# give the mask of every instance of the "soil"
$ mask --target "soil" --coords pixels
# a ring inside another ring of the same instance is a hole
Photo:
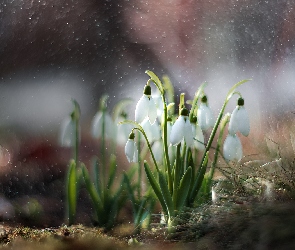
[[[288,196],[278,190],[275,196],[270,200],[255,196],[240,194],[231,195],[214,203],[210,202],[194,209],[187,209],[180,215],[176,219],[178,223],[173,234],[167,234],[167,228],[159,223],[159,216],[155,215],[150,229],[143,229],[140,233],[132,226],[131,209],[127,207],[122,213],[116,226],[110,231],[95,227],[92,220],[92,206],[85,189],[81,188],[78,203],[76,224],[71,226],[65,226],[64,183],[65,175],[70,154],[70,150],[61,148],[52,143],[45,142],[41,140],[19,141],[10,140],[10,152],[15,152],[8,165],[0,169],[0,189],[2,193],[0,200],[0,218],[2,222],[0,226],[0,249],[7,249],[125,249],[129,248],[156,249],[295,249],[295,203],[293,199],[294,195]],[[88,140],[81,151],[81,157],[85,163],[90,160],[90,154],[94,153],[88,149],[95,147]]]

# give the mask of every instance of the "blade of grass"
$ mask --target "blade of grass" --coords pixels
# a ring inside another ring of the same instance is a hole
[[[150,169],[148,164],[145,160],[144,162],[144,168],[148,179],[152,187],[154,192],[157,197],[158,198],[163,210],[163,213],[166,215],[168,215],[168,209],[167,207],[163,196],[159,185]]]
[[[180,211],[188,197],[190,187],[192,176],[192,168],[190,167],[188,167],[187,171],[186,171],[181,180],[180,183],[178,190],[174,190],[177,192],[176,200],[175,205],[176,203],[175,209],[179,211]]]

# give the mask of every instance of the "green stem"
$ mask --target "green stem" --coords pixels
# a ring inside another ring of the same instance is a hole
[[[209,175],[208,184],[208,189],[211,185],[212,181],[216,166],[218,158],[218,155],[220,151],[220,146],[221,146],[224,133],[224,132],[226,125],[229,121],[229,116],[225,115],[225,116],[222,122],[221,123],[221,127],[219,135],[217,142],[216,150],[215,150],[213,162],[212,162],[210,171]]]
[[[143,129],[141,128],[143,127],[135,127],[134,129],[133,127],[133,131],[135,129],[141,132],[143,135],[147,143],[147,145],[151,154],[154,164],[156,168],[157,172],[160,172],[159,168],[155,159],[151,146],[147,137]]]
[[[140,200],[141,196],[141,181],[142,177],[141,179],[142,175],[141,166],[140,149],[140,134],[138,134],[137,146],[138,150],[138,200]]]
[[[102,190],[106,189],[105,188],[106,173],[105,168],[106,170],[105,163],[105,109],[103,106],[102,111],[102,141],[101,146],[102,162],[102,179],[101,177],[102,185]]]
[[[164,94],[163,93],[162,98],[164,105],[164,116],[163,133],[163,141],[165,157],[167,166],[168,178],[168,184],[169,190],[172,195],[173,192],[173,187],[172,174],[170,162],[169,156],[168,145],[167,125],[167,118],[168,116],[167,111],[167,107]]]

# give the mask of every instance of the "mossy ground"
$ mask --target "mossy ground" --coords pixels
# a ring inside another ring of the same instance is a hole
[[[143,230],[135,235],[135,231],[131,224],[124,225],[120,225],[107,232],[100,228],[84,226],[85,225],[62,226],[54,228],[34,228],[12,225],[3,223],[0,229],[0,249],[100,249],[212,249],[295,249],[295,202],[291,201],[253,202],[237,202],[232,200],[215,204],[205,204],[196,209],[188,209],[177,218],[179,224],[175,229],[175,234],[167,234],[166,228],[157,223],[152,223],[150,230]]]

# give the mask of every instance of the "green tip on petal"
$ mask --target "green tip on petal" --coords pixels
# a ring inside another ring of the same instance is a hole
[[[180,112],[180,115],[184,116],[188,116],[189,114],[188,108],[187,110],[185,107],[183,107]]]
[[[190,120],[190,121],[192,124],[196,124],[197,122],[197,117],[196,116],[192,116]]]
[[[135,139],[135,135],[132,131],[129,135],[129,139],[134,140]]]
[[[203,95],[201,99],[202,104],[203,103],[207,103],[207,96],[205,95]]]
[[[151,94],[151,87],[149,85],[145,85],[144,89],[143,94],[146,95],[150,96]]]
[[[241,97],[240,97],[237,102],[238,106],[244,106],[244,99]]]

